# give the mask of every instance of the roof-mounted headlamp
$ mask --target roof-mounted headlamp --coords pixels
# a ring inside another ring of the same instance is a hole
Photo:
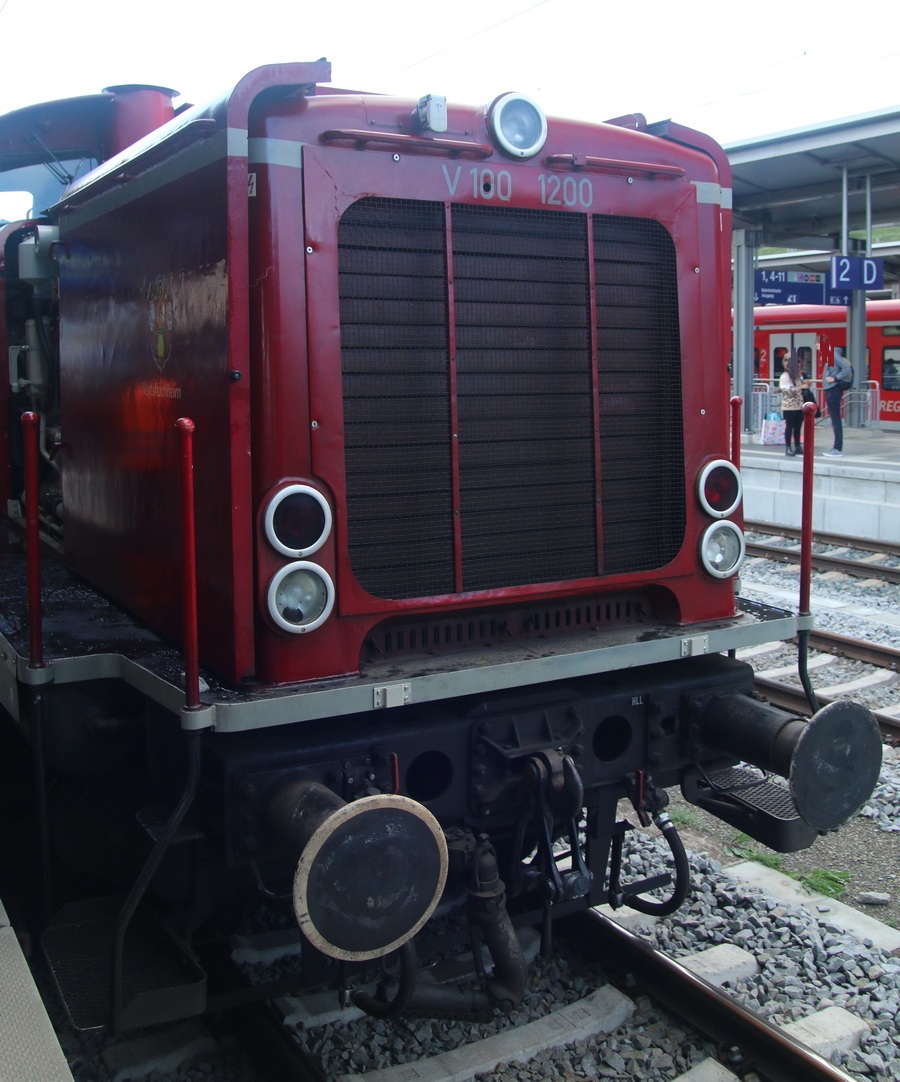
[[[526,96],[516,93],[506,93],[498,98],[489,106],[487,116],[489,130],[497,146],[505,153],[513,157],[523,159],[532,157],[540,151],[544,144],[548,131],[546,117],[538,105]]]

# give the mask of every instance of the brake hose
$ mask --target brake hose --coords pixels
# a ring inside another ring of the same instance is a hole
[[[666,812],[654,816],[654,823],[662,833],[671,851],[675,864],[675,881],[672,893],[668,899],[660,902],[655,902],[637,895],[626,895],[624,901],[629,907],[648,915],[665,916],[675,912],[683,903],[687,897],[690,887],[690,867],[685,849],[677,830]]]

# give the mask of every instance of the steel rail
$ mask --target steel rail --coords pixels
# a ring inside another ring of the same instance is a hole
[[[802,687],[788,684],[762,676],[755,676],[755,687],[771,704],[804,716],[809,713],[809,706]],[[891,740],[900,740],[900,719],[878,711],[872,711],[882,735]],[[821,707],[835,701],[836,697],[817,693]]]
[[[877,667],[900,672],[900,650],[864,640],[851,638],[823,630],[812,630],[810,634],[810,646],[818,651],[830,653],[853,660],[858,660]]]
[[[583,916],[586,934],[600,951],[605,962],[612,961],[625,970],[636,975],[645,985],[650,996],[661,1001],[672,1011],[719,1044],[736,1047],[744,1059],[739,1069],[752,1069],[770,1082],[851,1082],[851,1077],[820,1055],[732,999],[720,990],[653,948],[647,943],[596,911],[591,911]]]
[[[871,539],[857,538],[849,536],[816,531],[814,535],[814,542],[842,547],[862,549],[872,552],[896,555],[898,551],[898,544]],[[753,521],[744,521],[744,528],[746,532],[756,532],[793,539],[800,541],[801,532],[798,528]]]
[[[876,578],[895,584],[900,584],[900,567],[895,567],[867,563],[849,558],[825,554],[812,554],[812,564],[818,570],[837,570],[857,577]],[[800,564],[802,554],[797,550],[785,549],[759,542],[748,542],[746,544],[747,555],[789,563]]]

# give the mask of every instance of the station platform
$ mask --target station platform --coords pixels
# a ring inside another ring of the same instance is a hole
[[[73,1077],[59,1044],[6,911],[0,901],[0,1082],[72,1082]]]
[[[823,454],[834,446],[831,424],[825,420],[815,426],[813,525],[814,530],[896,543],[900,549],[900,431],[843,427],[843,458],[830,458]],[[744,485],[744,513],[746,519],[794,527],[800,527],[803,457],[786,457],[784,446],[761,446],[750,433],[744,435],[741,452],[741,469]]]

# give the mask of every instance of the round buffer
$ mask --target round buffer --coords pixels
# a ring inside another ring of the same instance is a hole
[[[427,921],[440,900],[446,879],[448,859],[445,836],[434,816],[419,803],[403,795],[379,794],[358,799],[333,811],[317,828],[303,850],[294,876],[293,903],[297,923],[309,941],[327,956],[348,961],[363,961],[384,956],[411,939]]]

